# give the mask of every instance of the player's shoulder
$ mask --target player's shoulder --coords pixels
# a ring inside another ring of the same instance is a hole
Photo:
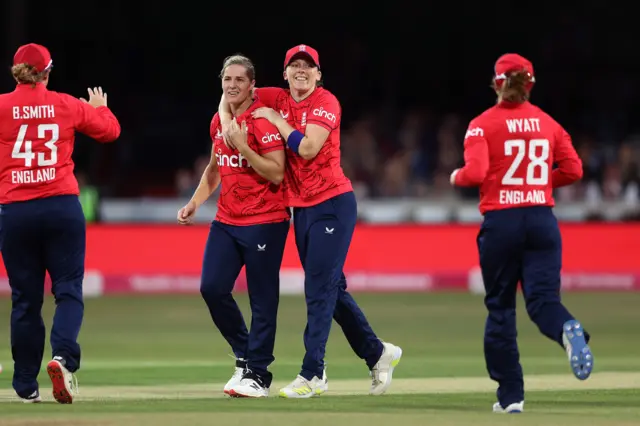
[[[220,123],[220,117],[218,112],[215,112],[211,120],[210,124],[212,128],[218,126]]]
[[[266,107],[266,105],[259,99],[255,99],[257,100],[254,100],[250,108],[251,111],[264,107]]]
[[[545,111],[540,107],[534,104],[529,103],[529,107],[532,113],[536,115],[536,117],[540,119],[556,125],[559,125],[557,121],[548,113]]]
[[[249,121],[255,125],[264,125],[265,123],[270,125],[271,124],[267,119],[263,118],[253,118],[251,114],[254,111],[260,108],[266,107],[268,106],[261,101],[262,100],[256,99],[252,104],[247,112],[250,113],[247,115],[248,121],[247,119],[248,123]]]
[[[56,106],[64,110],[73,111],[78,111],[78,109],[83,108],[84,102],[77,98],[69,94],[61,92],[51,91],[48,90],[46,95],[47,101]]]
[[[277,131],[277,127],[268,120],[259,116],[258,118],[251,118],[251,122],[253,126],[254,131],[257,129],[263,131]],[[266,106],[261,103],[254,103],[255,107],[251,109],[257,109]]]
[[[488,126],[495,120],[496,116],[496,107],[494,106],[485,110],[481,113],[472,118],[469,123],[469,128]]]
[[[255,89],[255,93],[258,100],[262,97],[266,96],[271,99],[279,100],[288,98],[290,95],[290,90],[278,87],[260,87]]]
[[[483,111],[474,118],[475,121],[490,121],[494,120],[498,117],[502,116],[504,112],[498,105],[493,105]]]
[[[336,96],[331,92],[323,87],[320,87],[316,89],[316,98],[317,100],[328,101],[339,103],[339,102]]]
[[[256,127],[262,129],[266,127],[276,127],[267,120],[268,119],[263,118],[259,117],[261,118],[251,118],[251,122],[255,128]]]
[[[219,130],[221,124],[218,112],[216,112],[213,116],[211,121],[210,124],[210,135],[212,139],[214,139],[220,135],[222,135],[221,134]]]
[[[47,97],[60,103],[73,104],[71,103],[82,102],[79,99],[72,96],[66,93],[59,92],[48,90],[47,91]]]

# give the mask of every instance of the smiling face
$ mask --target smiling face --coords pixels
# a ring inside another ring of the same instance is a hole
[[[296,92],[303,93],[313,90],[321,79],[321,72],[309,57],[305,55],[294,59],[291,61],[284,72],[284,79],[288,81],[291,90]]]
[[[225,96],[230,105],[239,105],[246,101],[250,97],[251,91],[255,84],[255,80],[250,78],[248,70],[244,65],[238,64],[232,64],[225,67],[222,77],[222,88]]]

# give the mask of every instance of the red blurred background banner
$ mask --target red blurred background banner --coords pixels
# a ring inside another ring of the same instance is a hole
[[[472,281],[478,280],[476,238],[479,225],[397,225],[385,226],[360,224],[356,230],[345,268],[351,289],[385,291],[466,289],[473,286]],[[185,227],[165,225],[94,225],[88,227],[86,266],[89,278],[97,275],[100,288],[97,292],[160,291],[197,291],[203,252],[208,233],[208,226]],[[632,290],[640,287],[640,224],[562,224],[563,250],[563,286],[567,289],[621,289]],[[302,276],[292,228],[283,261],[283,286],[293,292],[302,291]],[[8,291],[6,273],[2,264],[0,290]],[[245,288],[243,275],[238,281],[238,291]]]

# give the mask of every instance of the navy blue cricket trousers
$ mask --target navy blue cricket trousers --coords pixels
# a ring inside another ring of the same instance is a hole
[[[201,294],[207,305],[214,323],[231,347],[236,357],[247,361],[247,367],[262,377],[270,384],[271,376],[267,369],[275,359],[273,354],[276,332],[280,285],[279,273],[290,225],[289,221],[274,223],[245,226],[235,226],[213,221],[211,225],[204,256],[201,281]],[[250,331],[248,331],[242,314],[232,295],[232,291],[236,280],[244,265],[246,269],[246,274],[252,317]]]
[[[562,341],[563,323],[574,318],[561,303],[561,265],[562,257],[561,236],[557,221],[551,208],[541,206],[516,208],[487,212],[477,238],[481,269],[486,293],[485,304],[488,310],[484,340],[484,351],[487,370],[491,378],[499,384],[497,397],[503,407],[524,400],[524,384],[517,343],[516,316],[516,295],[518,283],[521,284],[529,318],[538,326],[540,332],[563,347]],[[589,336],[585,333],[587,341]]]
[[[304,343],[306,351],[300,375],[310,380],[315,376],[322,378],[325,350],[333,319],[340,325],[350,345],[356,354],[365,361],[370,369],[378,362],[383,350],[382,343],[374,333],[362,311],[347,290],[346,280],[343,269],[357,220],[357,206],[354,192],[347,192],[312,207],[294,208],[294,221],[295,239],[301,263],[305,272],[305,281],[304,285],[307,308],[307,323],[304,333]]]
[[[82,285],[84,276],[86,237],[85,219],[77,195],[64,195],[2,205],[0,215],[0,245],[12,292],[11,333],[11,346],[14,363],[13,387],[19,396],[26,397],[38,389],[37,377],[42,364],[45,342],[45,328],[41,312],[43,303],[45,274],[49,272],[56,306],[50,338],[53,356],[64,357],[68,371],[74,372],[80,368],[81,350],[77,340],[82,325],[84,310]]]

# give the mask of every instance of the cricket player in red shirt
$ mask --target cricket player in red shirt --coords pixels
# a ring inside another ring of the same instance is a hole
[[[255,83],[255,71],[252,62],[244,56],[236,55],[225,59],[221,75],[223,92],[234,116],[226,136],[234,148],[227,147],[223,139],[223,130],[217,113],[211,121],[210,132],[213,143],[211,159],[191,200],[177,215],[180,224],[190,224],[198,207],[207,200],[216,188],[221,185],[217,214],[211,225],[204,256],[201,284],[201,293],[209,309],[213,321],[231,347],[237,359],[235,372],[224,388],[224,392],[232,396],[249,397],[268,397],[272,376],[267,367],[274,361],[273,351],[275,340],[279,299],[279,274],[290,223],[290,212],[285,204],[284,191],[281,183],[284,177],[285,163],[284,143],[277,129],[265,119],[252,117],[252,112],[264,105],[250,97]],[[249,333],[241,312],[232,295],[232,289],[243,266],[245,266],[252,316]]]
[[[561,302],[561,237],[557,221],[553,213],[553,189],[574,183],[582,178],[582,163],[573,147],[569,134],[551,117],[528,100],[535,81],[532,63],[518,54],[505,54],[496,61],[493,87],[498,97],[498,103],[471,121],[464,142],[464,167],[451,173],[451,184],[459,186],[480,186],[479,208],[484,218],[477,240],[483,279],[486,292],[485,302],[488,312],[485,331],[484,348],[487,369],[491,378],[499,384],[494,412],[522,412],[524,404],[524,385],[516,337],[516,294],[518,283],[522,286],[528,314],[542,333],[565,349],[574,375],[581,380],[588,379],[593,367],[593,358],[588,344],[589,336]]]
[[[74,174],[73,151],[75,132],[80,132],[100,142],[113,142],[119,137],[121,129],[118,121],[107,106],[107,97],[101,88],[89,89],[89,101],[81,100],[47,89],[53,62],[49,51],[41,45],[27,44],[18,48],[13,61],[12,74],[17,83],[14,91],[0,96],[0,246],[12,293],[11,344],[14,363],[13,388],[25,402],[40,402],[38,376],[43,358],[45,342],[45,329],[41,313],[43,303],[45,274],[49,273],[56,305],[50,339],[53,357],[46,367],[53,385],[53,396],[60,403],[72,403],[75,387],[74,373],[80,368],[81,350],[77,340],[82,325],[84,309],[82,288],[85,256],[85,218],[78,198],[79,188]]]
[[[343,268],[357,221],[357,205],[350,180],[344,175],[340,161],[340,137],[341,107],[335,95],[319,86],[322,77],[318,52],[310,46],[298,45],[288,50],[285,56],[283,77],[290,89],[262,88],[255,90],[256,97],[268,106],[254,110],[253,116],[266,118],[275,126],[287,142],[287,165],[284,183],[288,205],[294,208],[294,231],[300,259],[305,272],[305,295],[307,306],[307,325],[304,332],[305,355],[300,373],[294,381],[280,391],[280,396],[288,398],[307,398],[321,394],[328,390],[324,357],[333,317],[338,322],[355,353],[366,362],[372,376],[371,395],[379,395],[385,392],[391,384],[393,370],[401,358],[402,350],[393,344],[381,341],[372,330],[364,314],[348,292]]]

